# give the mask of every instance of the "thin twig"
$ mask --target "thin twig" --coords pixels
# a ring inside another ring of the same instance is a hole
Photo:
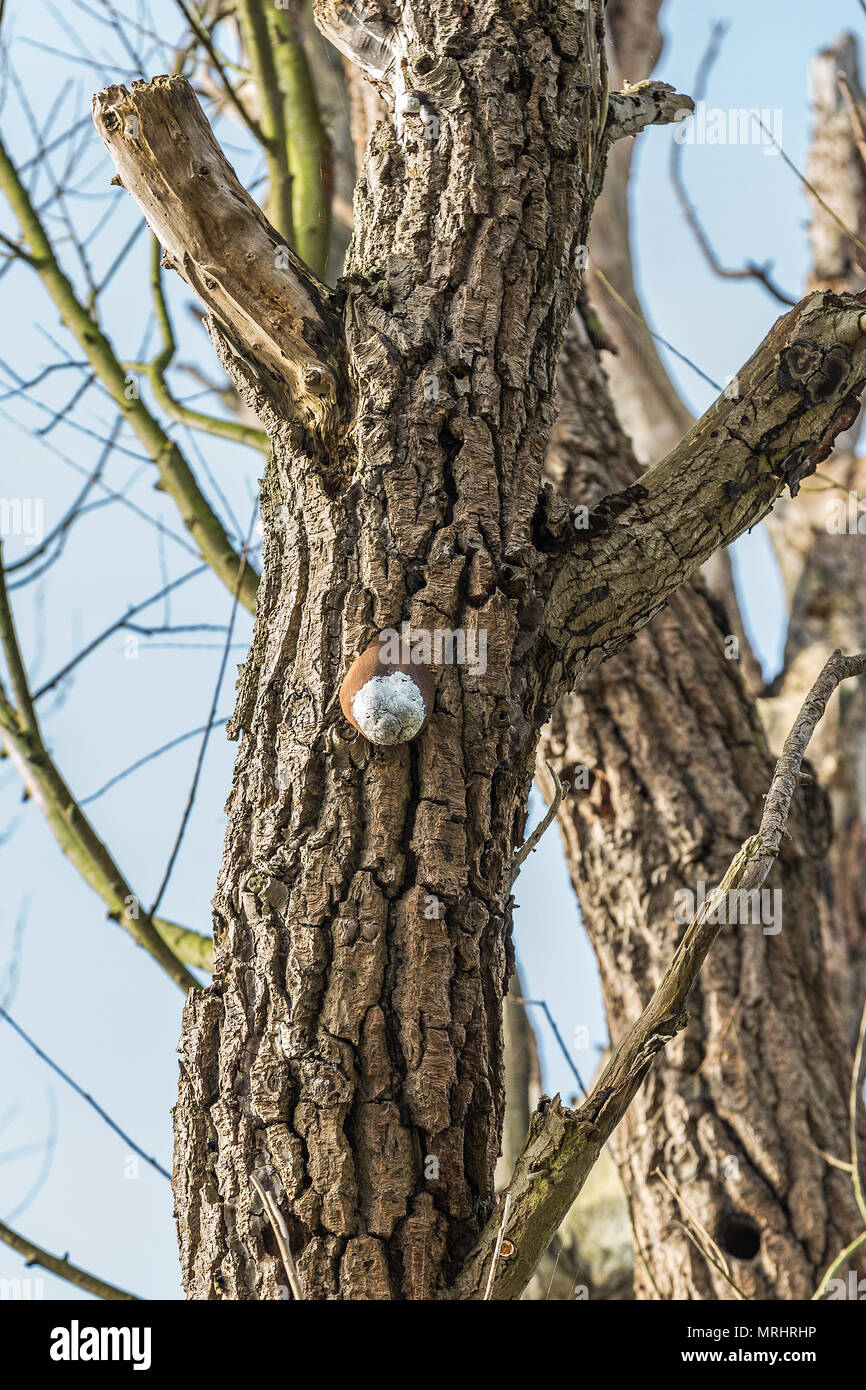
[[[116,620],[103,630],[62,667],[33,694],[33,701],[37,701],[54,688],[82,661],[113,634],[125,628],[133,616],[144,610],[187,582],[205,573],[208,566],[202,563],[171,581],[154,594],[127,609],[123,616]]]
[[[726,1260],[717,1244],[691,1210],[679,1192],[661,1169],[657,1168],[652,1171],[663,1183],[678,1205],[687,1219],[682,1225],[703,1257],[719,1272],[741,1301],[749,1301],[747,1295],[737,1286],[732,1277]]]
[[[107,906],[109,917],[121,925],[156,961],[185,993],[199,985],[161,934],[151,915],[141,912],[138,900],[107,848],[75,800],[47,748],[34,709],[6,589],[0,577],[0,634],[20,707],[15,709],[0,683],[0,731],[5,749],[27,790],[40,809],[61,849]]]
[[[701,369],[694,361],[671,344],[668,340],[651,328],[644,318],[635,310],[613,286],[604,274],[596,267],[594,273],[597,280],[614,301],[637,323],[657,341],[716,390],[721,392],[722,386]]]
[[[199,23],[184,0],[175,0],[192,32],[205,49],[219,77],[227,98],[234,107],[243,123],[262,148],[267,148],[268,143],[260,124],[252,117],[239,97],[232,82],[226,73],[215,47],[206,28]]]
[[[82,1099],[89,1105],[110,1129],[114,1132],[139,1156],[162,1176],[171,1182],[171,1174],[154,1158],[146,1153],[79,1084],[42,1049],[11,1016],[4,1007],[0,1006],[0,1016],[40,1059],[52,1070]]]
[[[155,915],[167,887],[182,844],[186,829],[193,807],[211,731],[215,723],[217,706],[228,661],[244,577],[246,562],[258,505],[258,498],[253,507],[248,530],[241,555],[236,584],[221,662],[191,785],[189,794],[175,842],[160,886],[149,914],[151,918]]]
[[[271,1222],[284,1267],[294,1299],[304,1301],[304,1295],[290,1248],[288,1230],[281,1211],[269,1192],[264,1187],[254,1173],[250,1180],[261,1199]]]
[[[836,74],[837,83],[844,100],[854,135],[855,144],[862,161],[866,165],[866,132],[861,111],[850,84],[847,75],[844,71],[839,70]]]
[[[705,259],[714,273],[721,278],[732,280],[755,279],[779,302],[792,306],[797,302],[778,288],[771,279],[768,266],[762,267],[750,262],[740,269],[725,267],[720,261],[688,195],[682,174],[683,144],[675,137],[670,148],[670,174],[681,210]],[[693,87],[695,104],[702,100],[706,91],[709,74],[721,48],[721,44],[728,27],[727,23],[721,22],[712,26],[709,42],[698,67]]]
[[[618,1151],[618,1145],[612,1138],[609,1147],[612,1160],[617,1170],[625,1201],[634,1245],[648,1280],[655,1294],[658,1301],[665,1301],[656,1281],[639,1236],[634,1211],[632,1195],[625,1178],[625,1161],[623,1157]]]
[[[485,1292],[482,1301],[489,1301],[491,1297],[496,1270],[500,1257],[512,1201],[512,1195],[510,1191],[505,1196],[502,1218],[493,1254]]]
[[[563,788],[557,773],[547,762],[546,765],[554,782],[555,791],[553,799],[543,819],[512,858],[510,869],[509,886],[510,892],[525,860],[534,849],[543,835],[555,818],[563,796]]]
[[[15,711],[18,725],[23,734],[33,735],[39,730],[32,699],[20,650],[16,635],[5,580],[2,544],[0,541],[0,641],[7,665],[16,706]]]
[[[166,374],[176,355],[176,339],[163,284],[161,260],[162,249],[158,240],[155,236],[152,240],[151,265],[151,289],[156,319],[162,341],[161,349],[150,363],[136,364],[147,373],[158,404],[171,417],[195,429],[267,452],[269,445],[268,437],[265,431],[237,420],[226,420],[196,410],[177,400],[169,387]]]
[[[858,1147],[858,1124],[859,1112],[862,1101],[862,1091],[861,1087],[866,1036],[866,1002],[862,1011],[852,1073],[849,1101],[849,1132],[852,1179],[855,1197],[863,1222],[866,1227],[866,1195],[864,1191],[863,1180]]]
[[[98,799],[123,780],[151,762],[188,740],[205,732],[205,726],[199,726],[178,736],[141,757],[113,776],[96,790],[80,800],[80,805],[85,806]],[[215,720],[212,727],[216,728],[225,726],[228,722],[230,715]]]
[[[24,1237],[4,1223],[0,1221],[0,1239],[24,1257],[28,1267],[36,1264],[58,1277],[102,1299],[112,1301],[140,1301],[137,1296],[110,1284],[71,1263],[68,1258],[55,1256]]]
[[[587,1090],[577,1066],[565,1044],[558,1027],[546,1001],[542,1000],[524,998],[517,996],[511,996],[515,1002],[524,1006],[536,1006],[542,1009],[566,1061],[583,1095],[587,1096]]]
[[[813,196],[822,208],[860,251],[866,255],[866,245],[847,225],[842,219],[826,202],[806,176],[800,171],[785,151],[781,145],[767,128],[759,114],[754,111],[750,113],[752,119],[756,120],[773,145],[781,156],[784,162]]]
[[[839,1253],[827,1268],[814,1294],[811,1301],[817,1301],[821,1300],[830,1282],[845,1265],[851,1257],[866,1245],[866,1230],[865,1230]]]

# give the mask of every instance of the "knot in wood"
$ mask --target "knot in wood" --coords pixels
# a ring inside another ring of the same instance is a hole
[[[826,349],[805,339],[798,339],[780,352],[778,372],[779,385],[784,389],[798,390],[813,404],[825,399],[836,393],[847,377],[852,365],[851,352],[841,344],[835,344]]]

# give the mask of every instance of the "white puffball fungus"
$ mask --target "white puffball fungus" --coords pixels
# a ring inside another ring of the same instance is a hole
[[[352,713],[363,735],[371,742],[378,745],[393,745],[409,741],[421,728],[427,713],[422,692],[408,673],[400,670],[394,670],[385,675],[371,677],[351,698]]]

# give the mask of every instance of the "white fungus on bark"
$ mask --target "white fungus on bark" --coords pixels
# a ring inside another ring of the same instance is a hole
[[[413,738],[425,721],[427,710],[422,692],[408,673],[396,669],[388,674],[371,677],[352,697],[351,703],[353,715],[363,735],[371,742],[378,745],[392,745],[406,742]]]

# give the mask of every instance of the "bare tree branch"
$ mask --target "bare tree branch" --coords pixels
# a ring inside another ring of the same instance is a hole
[[[217,333],[255,376],[264,391],[278,389],[282,398],[288,395],[311,426],[326,434],[345,410],[348,390],[343,363],[343,341],[335,297],[287,247],[240,183],[216,141],[190,83],[183,77],[156,77],[149,82],[108,88],[94,97],[94,122],[126,188],[135,198],[164,249],[164,261],[181,274],[211,314]]]
[[[72,1264],[67,1257],[54,1256],[0,1221],[0,1239],[23,1256],[28,1266],[37,1265],[64,1280],[104,1300],[121,1301],[138,1301],[137,1296],[123,1290]]]
[[[217,707],[227,664],[237,613],[239,596],[243,575],[241,570],[232,606],[220,664],[189,793],[181,821],[163,877],[149,915],[153,917],[161,902],[171,877],[182,843],[195,800],[202,768],[211,733],[215,723]],[[242,567],[245,563],[258,504],[253,508],[242,556]]]
[[[199,22],[194,13],[184,0],[175,0],[195,37],[207,53],[220,79],[225,95],[234,108],[241,120],[259,144],[264,148],[267,142],[260,124],[252,117],[244,103],[240,100],[234,84],[225,70],[207,27]]]
[[[70,792],[45,745],[34,710],[7,595],[0,548],[0,635],[18,704],[14,706],[0,685],[0,738],[25,787],[42,812],[61,849],[107,905],[110,917],[125,929],[139,945],[145,949],[185,993],[199,985],[161,935],[152,917],[144,910],[110,854]]]
[[[128,1147],[164,1178],[170,1181],[171,1175],[155,1158],[148,1154],[117,1124],[104,1108],[69,1075],[52,1057],[41,1048],[11,1016],[4,1007],[0,1004],[0,1015],[12,1029],[41,1060],[57,1075],[82,1099],[88,1104],[110,1129],[121,1138]]]
[[[30,197],[4,145],[0,141],[0,188],[8,199],[24,233],[36,269],[70,331],[75,335],[91,366],[124,415],[159,470],[162,487],[174,500],[203,557],[233,593],[239,569],[239,560],[222,525],[201,492],[182,453],[139,398],[130,395],[128,378],[110,343],[91,312],[81,303],[70,280],[63,270]],[[258,576],[247,566],[242,598],[245,607],[254,611]]]
[[[682,173],[683,157],[683,144],[674,139],[670,151],[670,173],[681,209],[703,255],[713,272],[721,278],[733,280],[755,279],[779,302],[790,305],[796,302],[778,288],[770,276],[771,265],[759,266],[752,262],[739,269],[725,267],[720,261],[688,195]],[[723,21],[712,26],[709,42],[699,65],[694,84],[695,100],[701,101],[705,94],[709,73],[717,57],[728,26]]]
[[[565,504],[550,494],[545,498],[551,542],[566,549],[546,608],[547,635],[563,656],[575,683],[622,646],[657,613],[675,589],[716,551],[766,516],[787,485],[794,496],[800,484],[828,455],[836,437],[856,419],[866,375],[866,296],[817,292],[780,319],[732,383],[666,458],[643,474],[639,483],[604,499],[591,511],[569,512]]]
[[[607,138],[612,142],[624,137],[635,136],[648,125],[677,123],[693,110],[694,103],[691,97],[679,93],[669,84],[651,79],[647,79],[633,85],[627,84],[622,91],[610,93],[606,129]]]

